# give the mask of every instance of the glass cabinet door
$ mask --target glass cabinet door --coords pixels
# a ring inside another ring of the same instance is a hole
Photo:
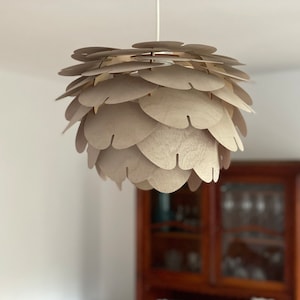
[[[285,217],[284,185],[280,184],[229,183],[221,185],[220,210],[220,233],[222,253],[221,262],[221,276],[262,281],[268,280],[278,282],[284,281],[285,233]]]
[[[154,268],[164,269],[171,272],[201,272],[202,266],[201,233],[202,216],[201,195],[200,191],[193,193],[189,192],[188,187],[183,187],[177,192],[170,194],[166,194],[155,191],[151,191],[151,267]]]

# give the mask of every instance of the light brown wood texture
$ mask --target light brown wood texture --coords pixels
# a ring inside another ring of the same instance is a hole
[[[86,77],[82,76],[73,81],[66,87],[66,91],[70,91],[79,88],[77,87],[81,87],[85,86],[86,88],[86,84],[94,80],[94,77]]]
[[[239,80],[246,81],[250,79],[249,75],[242,71],[234,68],[230,66],[227,66],[223,64],[223,65],[220,66],[220,65],[211,66],[208,68],[210,71],[211,72],[219,74],[224,75],[227,77],[228,77]]]
[[[128,75],[120,75],[110,79],[99,82],[96,86],[88,88],[82,92],[79,96],[79,102],[86,106],[93,107],[97,107],[105,103],[113,104],[125,102],[137,99],[137,98],[142,97],[153,91],[157,88],[157,85],[146,81],[141,78]]]
[[[77,122],[81,120],[84,116],[88,114],[88,113],[91,109],[90,107],[82,106],[84,105],[79,105],[77,109],[73,115],[72,116],[69,123],[65,129],[64,129],[63,133],[65,132],[73,125]]]
[[[227,149],[236,152],[239,148],[242,152],[244,149],[242,142],[230,117],[228,112],[225,108],[223,117],[220,122],[213,126],[208,129],[209,131],[219,143],[223,145]]]
[[[135,183],[136,188],[137,188],[141,190],[147,191],[148,190],[152,190],[153,188],[152,184],[151,186],[150,183],[146,180],[144,181]]]
[[[165,65],[163,63],[147,62],[137,62],[131,61],[129,62],[125,62],[111,65],[98,68],[98,69],[93,70],[82,73],[83,76],[91,76],[98,75],[104,73],[109,73],[113,74],[118,73],[128,73],[134,71],[153,68],[157,67],[161,67]]]
[[[239,96],[235,94],[232,85],[228,82],[226,82],[223,88],[213,91],[212,90],[212,94],[225,101],[245,111],[249,112],[253,112],[252,108],[243,101]]]
[[[219,143],[218,148],[219,158],[220,168],[228,169],[231,163],[231,151],[226,148],[220,144]]]
[[[247,81],[250,76],[235,67],[242,63],[233,58],[216,54],[217,49],[212,46],[197,44],[186,44],[176,41],[151,41],[134,44],[131,49],[120,49],[109,47],[86,47],[75,50],[71,56],[82,63],[62,69],[59,74],[65,76],[78,76],[67,87],[65,92],[57,98],[74,97],[65,111],[65,117],[69,122],[65,131],[76,123],[80,123],[77,133],[75,145],[78,152],[87,152],[89,168],[95,167],[100,177],[104,178],[108,177],[116,182],[120,188],[126,178],[141,189],[147,190],[152,188],[165,192],[174,192],[184,184],[188,184],[191,190],[196,190],[202,182],[218,181],[220,169],[229,167],[231,151],[244,150],[239,134],[245,136],[247,132],[246,123],[240,111],[253,112],[251,97],[237,83]]]
[[[104,57],[122,56],[125,55],[134,55],[146,53],[149,53],[153,51],[160,51],[164,49],[158,49],[144,48],[142,49],[117,49],[113,50],[103,51],[98,52],[87,55],[88,58],[91,59],[98,60],[96,59],[101,59]]]
[[[144,112],[161,123],[176,128],[186,128],[191,125],[196,128],[201,129],[206,129],[219,122],[222,117],[224,112],[222,102],[217,99],[210,99],[207,94],[193,89],[189,91],[171,89],[169,88],[161,88],[156,90],[151,94],[140,99],[139,103]]]
[[[146,80],[158,85],[171,88],[183,90],[188,90],[192,88],[202,91],[210,91],[217,90],[224,87],[224,81],[218,77],[214,75],[205,73],[200,71],[187,68],[177,65],[173,65],[162,68],[158,68],[151,70],[143,70],[138,72],[141,77]]]
[[[66,91],[65,93],[64,93],[55,99],[58,100],[59,100],[69,96],[75,96],[79,94],[81,90],[88,87],[92,85],[94,80],[94,77],[79,77],[79,78],[73,81],[67,86]]]
[[[135,56],[134,59],[140,61],[149,61],[165,63],[178,62],[189,62],[208,63],[214,63],[213,61],[205,60],[197,58],[190,57],[186,57],[186,55],[182,56],[175,55],[157,54],[153,55],[149,55]]]
[[[202,182],[202,181],[199,177],[195,172],[196,171],[192,171],[189,178],[187,182],[189,189],[192,192],[194,192],[198,190]]]
[[[234,108],[234,114],[233,112],[232,120],[234,124],[239,130],[242,135],[245,136],[247,135],[247,128],[246,123],[243,116],[240,111],[236,108],[235,110]]]
[[[71,56],[74,59],[80,61],[86,62],[92,60],[94,60],[90,58],[88,58],[88,55],[95,53],[97,53],[103,51],[107,51],[116,50],[116,48],[106,47],[82,47],[84,48],[76,49]]]
[[[251,105],[253,104],[253,102],[249,94],[237,84],[235,82],[231,81],[232,86],[235,94],[243,100],[246,104]]]
[[[129,102],[117,105],[104,105],[99,109],[97,113],[90,112],[87,117],[84,128],[84,133],[86,138],[91,145],[97,149],[106,149],[111,145],[117,149],[122,149],[130,147],[138,143],[143,140],[152,133],[157,125],[156,121],[145,115],[137,103]]]
[[[79,126],[76,136],[75,142],[75,146],[78,153],[81,153],[85,151],[87,145],[87,141],[84,134],[84,121],[82,121]]]
[[[213,54],[205,54],[200,56],[204,57],[202,58],[205,59],[211,60],[216,62],[225,64],[230,66],[243,65],[242,63],[241,63],[236,59],[226,56],[219,55]]]
[[[216,142],[208,132],[203,130],[197,130],[191,127],[184,130],[172,128],[164,125],[159,125],[161,126],[145,139],[139,143],[137,145],[141,152],[151,161],[156,165],[163,169],[169,170],[173,169],[178,165],[181,169],[186,170],[196,168],[198,164],[203,165],[203,161],[207,163],[207,167],[210,167],[211,161],[210,152],[214,152],[214,156],[218,157]]]
[[[147,180],[158,168],[154,165],[142,155],[135,145],[129,148],[118,150],[111,147],[105,150],[101,151],[98,159],[97,164],[104,173],[110,178],[116,182],[119,187],[121,186],[123,181],[127,178],[133,183],[137,182],[141,182]]]
[[[153,188],[160,191],[164,193],[170,193],[177,190],[185,184],[189,177],[191,172],[191,170],[183,170],[177,167],[171,170],[166,170],[159,168],[158,168],[153,172],[151,177],[148,179],[149,183],[153,186]]]
[[[100,153],[100,150],[95,148],[90,145],[88,145],[87,150],[88,162],[88,166],[91,170],[95,165],[96,163]]]
[[[81,105],[78,101],[78,98],[77,97],[73,99],[69,104],[66,109],[65,114],[65,119],[69,121],[70,121],[73,116]]]
[[[101,62],[97,61],[90,61],[92,62],[87,62],[79,64],[62,69],[59,73],[59,75],[68,76],[73,76],[80,75],[84,72],[98,67],[101,65]]]
[[[185,51],[201,55],[207,53],[207,54],[211,54],[217,51],[217,48],[213,47],[213,46],[198,44],[185,44],[187,45],[183,45],[182,47],[184,50]]]

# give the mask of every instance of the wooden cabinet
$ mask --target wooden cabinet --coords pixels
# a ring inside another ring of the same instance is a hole
[[[203,183],[199,190],[193,193],[185,186],[175,193],[165,194],[154,191],[138,191],[137,214],[137,300],[172,299],[214,299],[218,298],[247,299],[254,297],[281,299],[300,300],[300,162],[234,162],[228,170],[222,172],[218,183],[207,184]]]

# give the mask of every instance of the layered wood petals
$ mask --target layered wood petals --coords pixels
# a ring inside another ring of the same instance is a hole
[[[186,183],[193,192],[198,189],[202,182],[218,181],[221,168],[229,168],[231,151],[243,150],[243,145],[238,133],[245,136],[247,132],[246,123],[240,111],[252,112],[252,98],[237,84],[241,81],[247,81],[249,76],[235,67],[241,64],[234,58],[215,54],[217,49],[211,46],[198,44],[185,44],[174,41],[136,42],[131,49],[119,49],[108,47],[88,47],[75,50],[72,57],[82,63],[63,69],[59,75],[79,77],[67,86],[66,90],[57,100],[70,96],[74,98],[66,109],[65,116],[69,123],[65,130],[79,122],[75,145],[78,152],[87,151],[89,169],[95,167],[100,177],[113,179],[120,188],[125,179],[129,180],[138,188],[148,190],[153,188],[161,192],[168,193],[175,191]]]
[[[143,156],[136,146],[135,146],[120,150],[115,149],[111,147],[104,150],[100,152],[97,162],[97,164],[100,168],[107,176],[113,180],[120,186],[124,180],[128,177],[129,180],[134,183],[143,181],[147,180],[153,177],[154,171],[158,169],[156,166]]]
[[[134,100],[144,96],[153,91],[157,88],[157,85],[151,83],[146,81],[141,78],[136,77],[128,75],[120,75],[111,79],[105,80],[100,82],[95,86],[83,90],[79,97],[79,102],[83,105],[90,107],[98,107],[104,103],[110,104],[114,104],[121,103]]]
[[[144,114],[137,103],[129,102],[117,105],[103,105],[96,114],[93,112],[89,113],[85,122],[84,129],[84,133],[89,144],[90,144],[97,149],[106,149],[111,145],[117,149],[122,149],[130,147],[138,143],[143,140],[152,133],[157,125],[157,122]]]
[[[195,90],[185,91],[166,88],[159,88],[150,95],[144,97],[139,100],[140,105],[144,112],[161,123],[176,128],[186,128],[190,125],[199,129],[206,129],[219,122],[222,117],[224,112],[222,102],[215,98],[213,99],[209,98],[207,94]]]
[[[224,81],[218,77],[214,75],[205,73],[201,70],[197,70],[188,68],[175,64],[171,66],[167,66],[163,68],[157,68],[149,70],[143,70],[138,72],[141,77],[146,80],[153,83],[158,85],[181,90],[188,90],[192,88],[202,91],[211,91],[219,89],[224,86]]]

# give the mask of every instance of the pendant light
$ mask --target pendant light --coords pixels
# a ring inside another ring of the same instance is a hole
[[[65,116],[69,123],[65,130],[79,122],[76,140],[76,148],[78,152],[87,152],[89,168],[95,167],[102,179],[107,177],[115,181],[120,188],[124,180],[128,179],[138,188],[146,190],[153,188],[164,193],[174,192],[186,183],[193,192],[198,188],[202,182],[218,181],[220,169],[229,167],[231,151],[244,150],[239,134],[245,136],[247,132],[246,125],[240,110],[253,113],[251,97],[237,84],[250,79],[247,74],[236,68],[240,63],[236,59],[216,54],[216,47],[199,44],[186,44],[176,41],[157,41],[135,43],[130,49],[119,49],[107,47],[90,47],[77,49],[71,56],[80,63],[63,69],[58,74],[78,77],[68,85],[65,92],[58,99],[72,96],[72,100],[66,110]],[[159,21],[157,21],[157,31],[159,36]]]

